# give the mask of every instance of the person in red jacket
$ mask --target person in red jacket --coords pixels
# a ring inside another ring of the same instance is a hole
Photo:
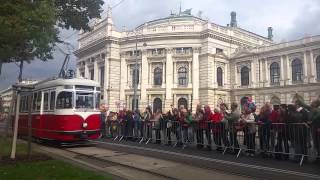
[[[214,109],[214,115],[213,113],[212,119],[213,129],[212,127],[214,141],[217,147],[216,151],[220,151],[222,150],[222,146],[221,142],[222,138],[222,124],[221,122],[223,118],[223,115],[221,114],[219,109],[217,108]]]
[[[200,126],[202,126],[205,130],[206,137],[208,144],[207,146],[207,150],[211,151],[211,142],[212,144],[211,135],[211,125],[213,118],[213,114],[210,108],[210,106],[206,105],[204,108],[204,117],[202,121],[201,123],[200,121]]]

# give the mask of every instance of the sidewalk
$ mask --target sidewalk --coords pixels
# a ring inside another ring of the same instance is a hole
[[[112,174],[117,177],[125,179],[147,179],[145,180],[154,179],[172,179],[195,180],[195,179],[208,180],[213,178],[221,180],[229,180],[234,179],[241,180],[250,179],[243,177],[234,175],[230,175],[203,168],[201,168],[190,165],[157,158],[147,157],[142,155],[130,154],[123,152],[94,147],[88,147],[68,148],[64,150],[48,147],[39,146],[41,151],[51,155],[57,156],[79,163],[88,167],[88,168]]]

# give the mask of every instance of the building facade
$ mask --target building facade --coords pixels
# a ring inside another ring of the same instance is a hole
[[[138,104],[140,110],[151,104],[154,110],[159,109],[166,110],[183,105],[194,110],[197,104],[216,106],[222,102],[229,103],[235,101],[239,102],[244,97],[251,97],[260,107],[264,102],[278,103],[292,103],[293,95],[297,93],[308,102],[319,95],[320,89],[320,36],[310,37],[295,41],[277,44],[272,41],[272,28],[268,28],[268,37],[264,37],[237,27],[236,12],[231,12],[231,22],[226,26],[218,25],[198,17],[193,16],[189,10],[176,14],[172,14],[168,17],[147,22],[139,26],[133,31],[122,30],[118,31],[113,24],[111,12],[109,8],[107,18],[94,24],[92,31],[79,34],[79,48],[75,53],[77,57],[77,75],[101,82],[102,95],[111,110],[116,111],[123,107],[132,108],[134,103]],[[137,83],[138,102],[133,102],[134,88],[134,83]]]
[[[14,90],[11,86],[6,89],[0,91],[0,104],[1,102],[0,106],[2,107],[2,111],[7,112],[9,112],[9,110],[12,105],[12,99],[14,94]],[[38,82],[39,81],[33,80],[23,80],[23,81],[19,83],[23,85],[34,84]]]

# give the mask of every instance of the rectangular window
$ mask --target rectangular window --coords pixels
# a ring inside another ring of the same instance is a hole
[[[29,112],[29,103],[30,105],[32,104],[28,102],[31,101],[32,101],[32,95],[28,95],[26,99],[26,103],[25,108],[26,108],[26,112]]]
[[[51,91],[50,96],[50,110],[54,110],[55,102],[55,95],[56,95],[55,91]]]
[[[48,92],[45,92],[44,95],[44,101],[43,105],[44,107],[44,111],[50,110],[49,109],[49,96]]]
[[[36,106],[36,110],[39,111],[40,111],[41,105],[41,100],[42,96],[41,98],[42,94],[40,90],[37,94]]]
[[[73,94],[72,92],[62,91],[64,92],[60,92],[57,97],[56,108],[57,109],[71,109],[73,106]]]
[[[91,69],[90,72],[90,79],[93,80],[94,80],[94,69]]]
[[[19,109],[20,107],[19,112],[24,112],[25,98],[25,96],[21,96],[20,99],[20,104]]]
[[[217,48],[216,49],[216,54],[218,54],[223,53],[223,49]]]
[[[104,82],[105,76],[104,78],[105,74],[105,67],[104,66],[100,68],[100,86],[103,87],[104,87]]]
[[[94,104],[93,102],[94,96],[92,92],[76,92],[76,108],[79,109],[92,109],[94,108]]]
[[[36,106],[37,102],[36,104],[37,100],[37,93],[35,93],[33,94],[33,98],[32,107],[33,111],[36,111]]]
[[[83,72],[81,72],[80,75],[81,77],[85,77],[85,73]]]

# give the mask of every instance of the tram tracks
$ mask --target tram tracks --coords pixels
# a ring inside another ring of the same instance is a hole
[[[127,165],[123,163],[108,160],[99,154],[88,154],[76,151],[75,149],[90,147],[94,147],[98,142],[91,142],[87,144],[66,144],[59,146],[53,146],[48,144],[44,144],[40,145],[42,151],[44,151],[55,157],[59,156],[58,159],[73,161],[77,164],[81,164],[90,168],[100,171],[106,172],[116,177],[113,179],[141,179],[141,177],[138,178],[134,176],[140,176],[147,177],[147,179],[163,180],[164,179],[172,180],[176,180],[176,178],[159,173],[152,171]],[[124,172],[129,172],[132,174],[124,174]],[[118,155],[126,154],[127,153],[122,153]]]

